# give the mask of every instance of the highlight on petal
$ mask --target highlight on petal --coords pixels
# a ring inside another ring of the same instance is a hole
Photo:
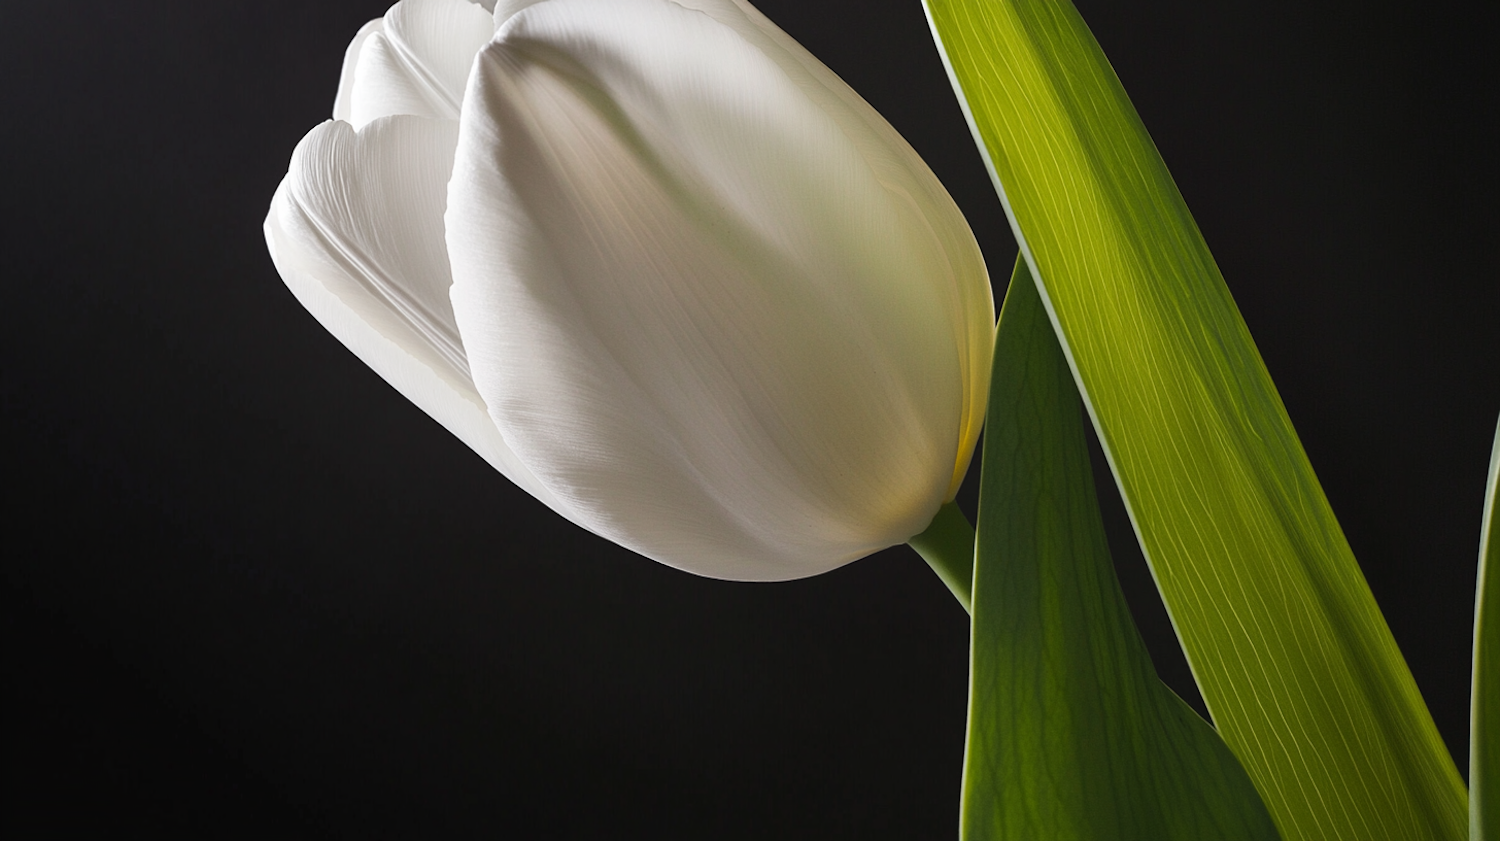
[[[348,47],[333,118],[349,122],[357,129],[382,116],[407,115],[456,119],[474,54],[491,38],[495,24],[485,5],[464,0],[403,0],[390,8],[384,18],[365,25]]]
[[[364,44],[374,34],[383,31],[385,23],[383,17],[367,22],[357,33],[346,49],[338,87],[333,108],[332,119],[352,123],[352,101],[356,70]]]
[[[477,60],[465,103],[447,218],[454,308],[479,391],[518,457],[596,533],[674,567],[720,578],[775,581],[817,574],[909,538],[927,525],[966,461],[983,407],[993,312],[981,258],[952,202],[894,130],[872,128],[857,109],[804,69],[798,78],[735,29],[667,0],[546,0],[513,15]]]
[[[279,273],[296,298],[330,332],[389,383],[522,488],[571,520],[572,516],[515,457],[487,415],[483,402],[473,387],[448,298],[451,280],[445,248],[442,218],[457,131],[457,123],[402,116],[377,120],[358,133],[343,122],[327,122],[311,131],[295,150],[290,169],[275,195],[264,227],[268,246]]]

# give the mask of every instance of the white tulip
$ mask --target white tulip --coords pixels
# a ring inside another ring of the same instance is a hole
[[[915,536],[956,491],[969,462],[986,403],[994,307],[981,256],[962,217],[934,176],[896,132],[836,76],[747,3],[730,0],[502,0],[492,13],[464,0],[405,0],[360,31],[349,49],[333,116],[300,143],[265,224],[276,268],[301,303],[360,358],[517,484],[575,523],[660,562],[702,575],[739,580],[782,580],[817,574]]]

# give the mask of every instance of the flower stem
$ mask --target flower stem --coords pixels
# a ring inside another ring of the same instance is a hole
[[[967,612],[971,612],[971,599],[974,563],[975,531],[955,502],[950,501],[941,507],[926,530],[910,539],[909,544],[932,568]]]

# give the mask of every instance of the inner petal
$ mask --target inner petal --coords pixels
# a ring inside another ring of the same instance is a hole
[[[493,31],[493,19],[483,6],[463,0],[403,0],[390,8],[380,25],[372,31],[362,30],[357,59],[353,63],[348,108],[350,121],[357,129],[380,117],[403,114],[456,120],[474,54],[489,41]]]

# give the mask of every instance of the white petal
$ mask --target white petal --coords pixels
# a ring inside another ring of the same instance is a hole
[[[497,30],[507,21],[521,10],[530,6],[535,5],[546,0],[498,0],[493,11],[494,28]]]
[[[719,578],[773,580],[814,575],[911,537],[925,526],[948,492],[973,397],[967,374],[972,319],[961,309],[986,277],[971,238],[960,248],[926,216],[922,180],[886,172],[910,165],[906,144],[879,146],[876,160],[781,66],[731,28],[663,0],[548,0],[515,15],[479,58],[466,100],[447,220],[455,309],[480,392],[519,457],[597,533],[672,566]]]
[[[357,134],[346,123],[328,122],[314,129],[296,149],[289,172],[276,193],[264,227],[271,256],[290,291],[319,322],[383,378],[529,493],[568,516],[561,506],[511,452],[485,412],[484,403],[471,385],[447,295],[450,278],[443,242],[442,216],[457,124],[409,117],[379,120]]]
[[[311,131],[294,151],[288,175],[290,217],[286,221],[308,258],[322,263],[366,299],[380,302],[380,309],[366,317],[390,322],[388,330],[410,332],[409,345],[419,345],[445,377],[461,384],[470,378],[447,293],[451,281],[445,247],[442,217],[456,136],[457,122],[405,117],[379,120],[357,133],[345,122],[327,122]]]
[[[955,261],[953,273],[964,280],[949,301],[950,315],[964,325],[959,338],[963,348],[959,361],[967,384],[961,444],[948,490],[948,500],[956,494],[966,472],[983,420],[987,399],[994,329],[994,302],[982,256],[974,245],[965,219],[933,173],[899,133],[847,84],[746,0],[670,0],[683,8],[699,11],[729,27],[778,65],[791,81],[828,114],[859,149],[887,191],[914,204],[914,212],[931,222],[933,235],[943,240],[943,252]],[[496,29],[521,10],[548,0],[500,0],[495,10]]]
[[[372,35],[384,29],[384,19],[375,19],[367,23],[358,31],[346,50],[338,88],[333,109],[332,119],[348,122],[352,120],[352,99],[357,67],[364,44]]]
[[[952,500],[964,478],[986,411],[995,324],[993,296],[986,269],[963,215],[936,177],[900,134],[848,84],[745,0],[672,0],[685,8],[699,10],[734,30],[774,61],[801,90],[830,116],[860,152],[889,193],[913,204],[913,213],[931,223],[931,234],[942,241],[941,251],[954,261],[953,274],[961,280],[948,302],[950,317],[959,325],[960,363],[966,383],[962,442],[946,498]]]
[[[356,60],[346,59],[345,78],[352,78],[346,96],[342,81],[339,104],[347,103],[347,119],[358,129],[378,117],[403,114],[456,120],[470,66],[477,51],[489,40],[494,29],[491,15],[483,6],[463,0],[403,0],[390,8],[379,27],[366,26],[349,49],[358,53]]]

